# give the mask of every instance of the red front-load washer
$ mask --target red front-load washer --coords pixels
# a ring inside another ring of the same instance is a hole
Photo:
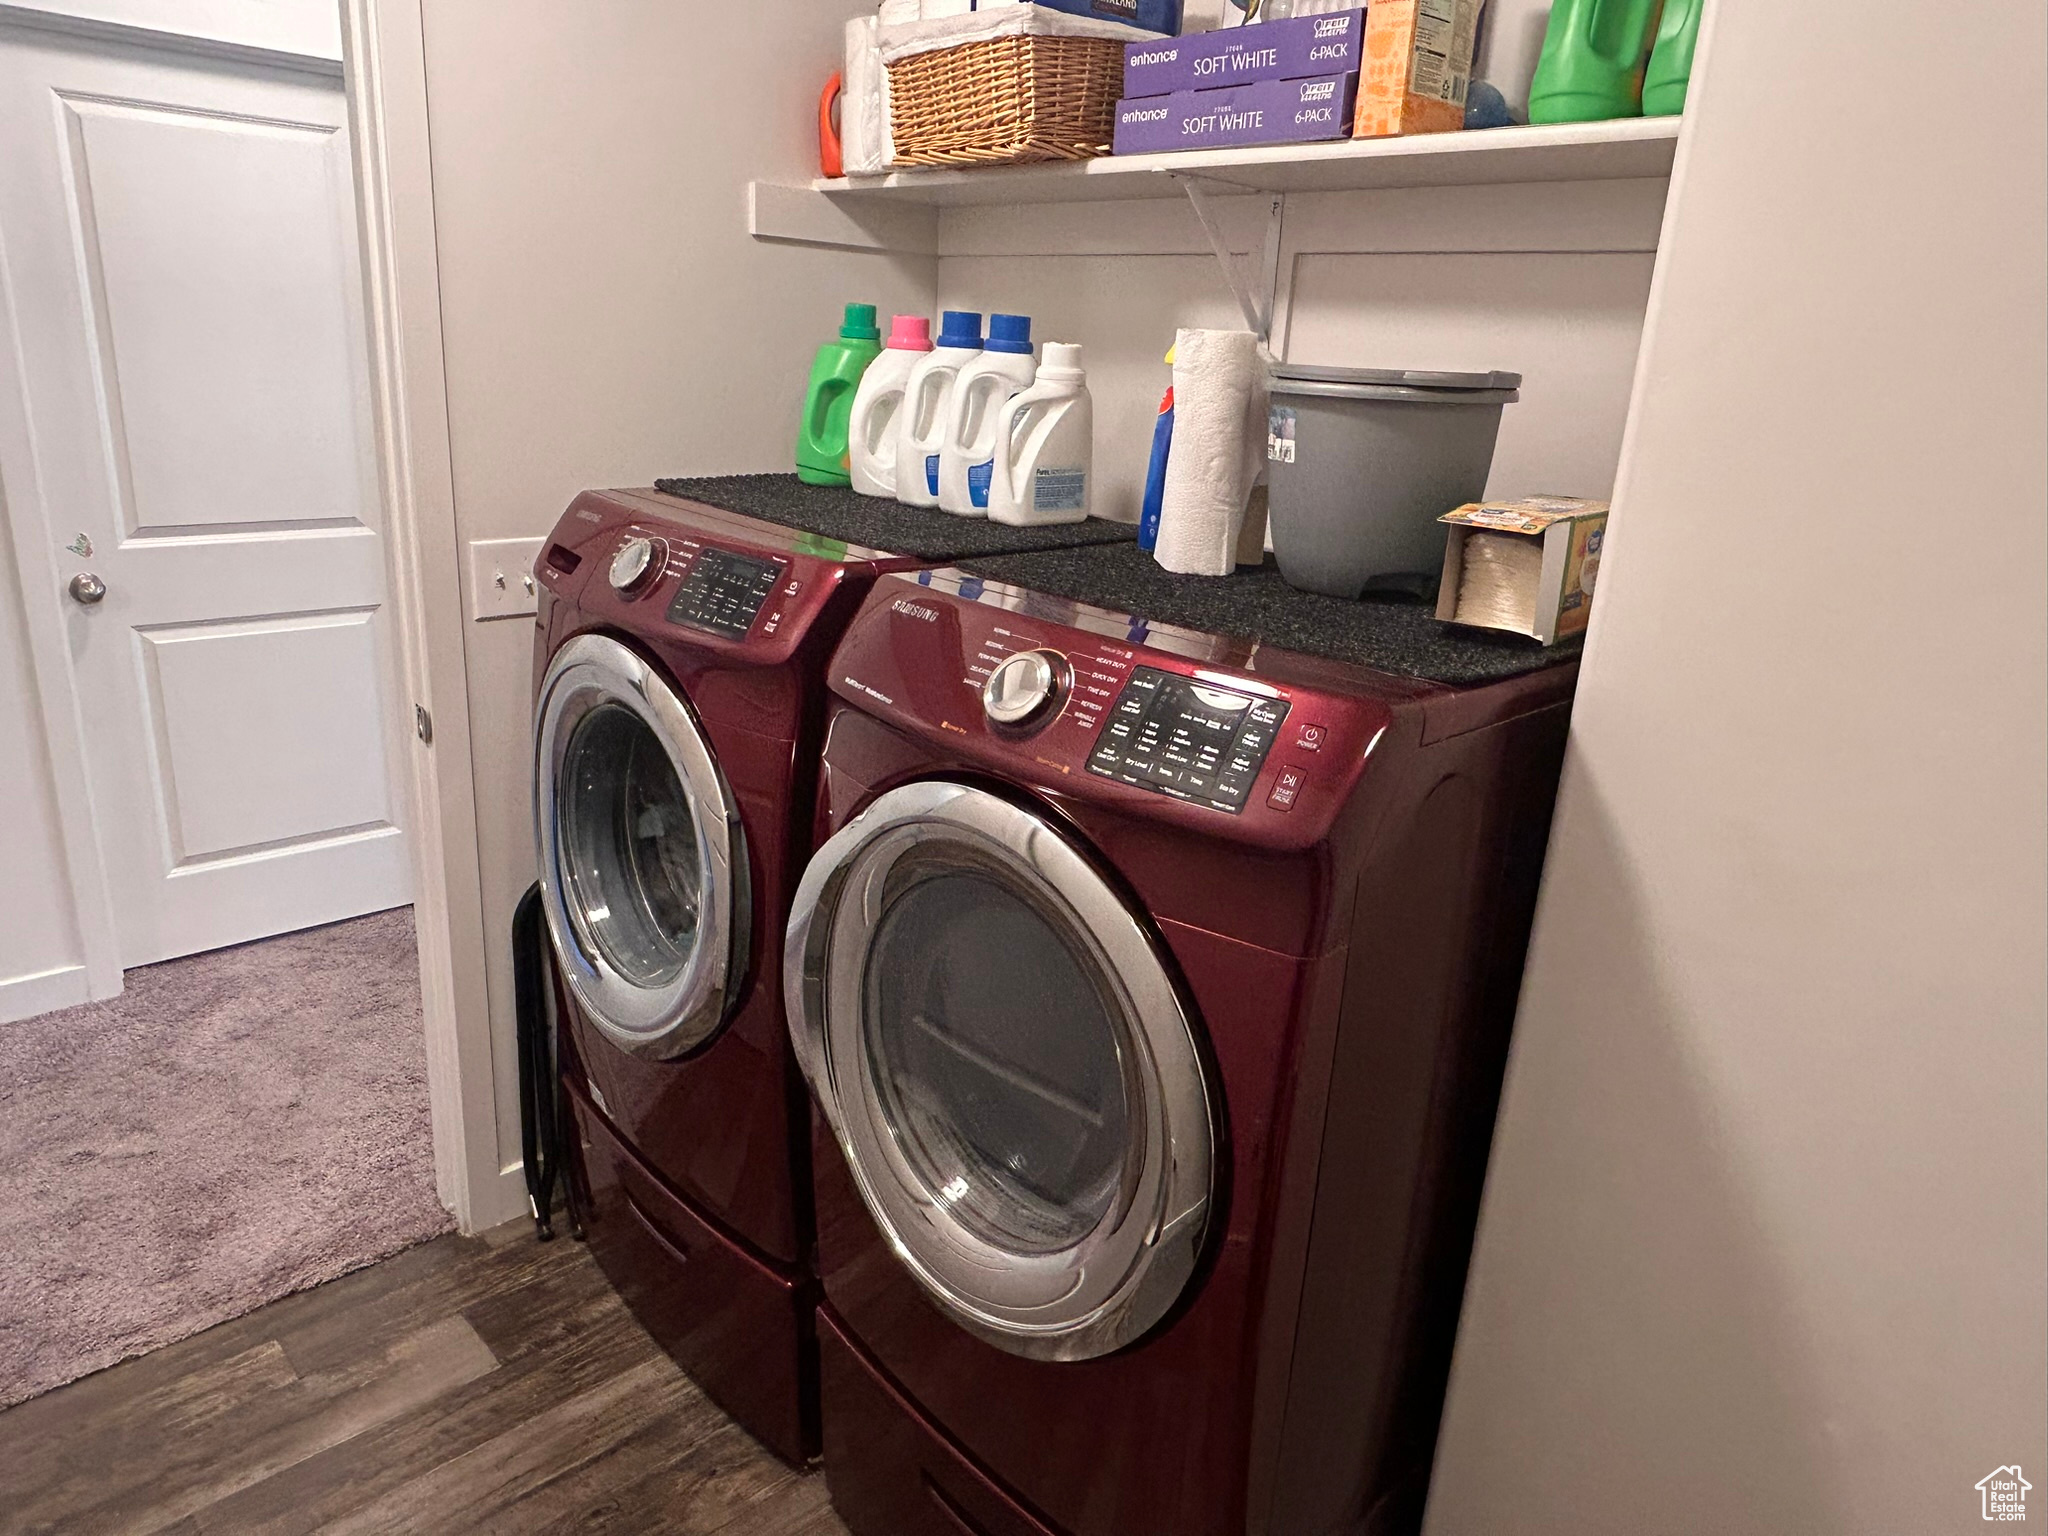
[[[826,1470],[836,1508],[858,1536],[1310,1536],[1412,1529],[1419,1517],[1576,669],[1526,652],[1487,651],[1492,679],[1455,687],[1159,624],[957,571],[881,579],[835,653],[817,851],[798,889],[783,959],[792,1037],[821,1111],[817,1167]],[[1215,600],[1300,606],[1249,576]],[[1139,554],[1076,554],[1123,570],[1148,590],[1160,581]]]
[[[544,903],[561,985],[561,1071],[576,1130],[575,1192],[594,1253],[643,1322],[710,1395],[774,1452],[798,1462],[817,1444],[808,1114],[782,1014],[778,964],[784,916],[809,845],[830,650],[878,575],[972,552],[1131,539],[1134,530],[1097,521],[1056,529],[1013,529],[801,486],[787,475],[669,483],[675,491],[606,491],[580,495],[559,522],[538,563],[534,810]]]

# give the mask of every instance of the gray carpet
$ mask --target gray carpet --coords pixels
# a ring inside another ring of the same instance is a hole
[[[404,1249],[453,1226],[435,1198],[416,954],[410,908],[130,971],[122,997],[0,1026],[0,1408]]]

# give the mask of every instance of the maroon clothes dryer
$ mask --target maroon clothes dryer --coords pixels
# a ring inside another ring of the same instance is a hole
[[[808,1113],[781,1011],[778,958],[788,902],[810,845],[827,664],[833,645],[877,576],[970,551],[1052,547],[1063,541],[1130,540],[1133,530],[1096,522],[1064,529],[1008,529],[801,487],[789,476],[676,483],[689,498],[642,490],[579,495],[542,549],[535,663],[535,821],[542,889],[559,982],[561,1072],[576,1132],[571,1178],[594,1253],[647,1327],[711,1396],[772,1450],[795,1462],[815,1453],[817,1436]],[[908,553],[885,553],[865,541],[880,533]]]
[[[1481,645],[1479,679],[1458,687],[1147,622],[957,570],[880,580],[835,653],[817,851],[798,889],[783,960],[792,1038],[821,1110],[816,1160],[826,1470],[836,1508],[858,1536],[1309,1536],[1411,1529],[1419,1517],[1577,667]],[[1285,590],[1211,585],[1233,602],[1264,593],[1276,620],[1295,610]],[[1076,554],[1149,584],[1142,554]]]

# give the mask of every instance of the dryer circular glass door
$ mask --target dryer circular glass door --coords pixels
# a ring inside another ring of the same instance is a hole
[[[665,1060],[694,1050],[718,1030],[745,969],[749,917],[747,865],[738,811],[700,728],[683,700],[641,656],[612,638],[585,634],[561,647],[546,673],[537,703],[535,808],[544,904],[554,945],[570,988],[595,1024],[619,1046],[636,1054]]]
[[[1215,1136],[1208,1086],[1188,1014],[1146,928],[1076,846],[1046,819],[976,787],[928,781],[888,792],[819,849],[800,886],[785,946],[785,987],[793,1041],[868,1208],[901,1261],[958,1323],[1010,1352],[1040,1359],[1086,1359],[1115,1350],[1146,1332],[1175,1303],[1194,1269],[1209,1214]]]

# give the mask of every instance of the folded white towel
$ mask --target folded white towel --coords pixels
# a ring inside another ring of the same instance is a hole
[[[851,176],[884,173],[894,157],[893,138],[888,118],[887,75],[881,59],[878,18],[864,15],[846,23],[841,112],[841,135],[844,171]]]
[[[966,0],[953,9],[954,0],[927,0],[921,21],[894,23],[884,14],[881,32],[882,59],[888,65],[910,56],[994,38],[1026,36],[1057,36],[1095,38],[1124,42],[1158,38],[1156,34],[1119,22],[1073,15],[1034,4],[1003,4],[971,11]],[[939,4],[950,8],[943,11],[934,8]]]
[[[1175,421],[1155,551],[1156,562],[1171,572],[1217,576],[1230,574],[1240,559],[1240,539],[1255,547],[1263,544],[1263,529],[1247,537],[1247,510],[1265,459],[1267,412],[1266,368],[1255,336],[1249,331],[1179,330],[1173,374]]]

